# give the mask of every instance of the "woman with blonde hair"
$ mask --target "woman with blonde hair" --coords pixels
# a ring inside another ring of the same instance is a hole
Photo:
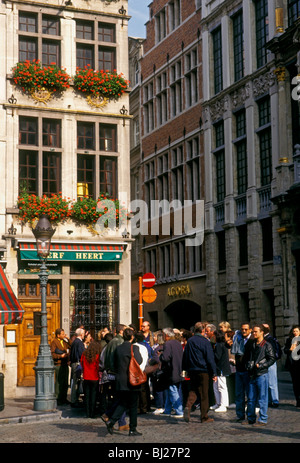
[[[223,321],[219,323],[219,330],[223,331],[223,333],[228,332],[226,331],[231,331],[231,327],[229,322],[225,321]]]

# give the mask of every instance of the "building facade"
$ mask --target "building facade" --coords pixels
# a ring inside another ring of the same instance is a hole
[[[139,255],[142,268],[133,278],[133,284],[137,289],[137,277],[147,272],[155,274],[157,298],[153,303],[143,303],[144,318],[149,320],[153,329],[169,325],[189,328],[195,321],[205,315],[206,298],[205,293],[205,259],[204,250],[199,238],[197,245],[187,246],[186,241],[196,234],[196,222],[200,224],[201,214],[196,207],[204,198],[204,167],[201,102],[202,96],[202,54],[200,30],[200,11],[196,2],[184,0],[166,1],[152,1],[149,7],[149,20],[146,24],[146,39],[143,45],[143,55],[140,61],[140,102],[141,114],[139,130],[141,143],[140,154],[141,177],[142,185],[139,194],[144,203],[144,212],[140,216]],[[133,311],[137,314],[138,290],[133,299]]]
[[[282,183],[290,182],[285,171],[293,152],[291,91],[289,79],[283,78],[281,65],[269,44],[276,42],[287,24],[288,10],[293,2],[282,5],[278,1],[256,0],[210,2],[202,0],[203,73],[203,106],[204,120],[206,188],[205,200],[206,248],[208,253],[206,281],[209,318],[217,320],[226,319],[235,327],[245,320],[267,322],[276,336],[283,340],[292,324],[299,321],[299,312],[294,283],[284,278],[286,262],[280,222],[273,200],[282,189]],[[285,300],[287,293],[292,293],[288,307]]]
[[[156,328],[171,324],[179,328],[201,319],[216,323],[226,319],[235,329],[244,321],[269,323],[273,334],[283,342],[293,324],[299,322],[299,215],[297,204],[299,181],[299,98],[297,91],[299,67],[299,24],[300,2],[296,0],[201,0],[190,2],[178,1],[153,1],[149,6],[149,18],[143,56],[141,60],[141,167],[144,186],[142,196],[151,212],[151,200],[191,200],[203,199],[205,232],[203,246],[185,247],[185,233],[174,235],[176,220],[171,223],[169,236],[163,236],[160,231],[151,235],[147,227],[153,219],[149,210],[141,246],[144,272],[153,272],[157,277],[157,301],[144,307],[145,315]]]
[[[31,395],[35,380],[34,367],[39,347],[40,321],[40,289],[38,271],[39,266],[32,229],[35,223],[21,218],[18,197],[56,197],[66,199],[72,205],[81,198],[97,201],[100,196],[119,201],[118,206],[128,210],[130,199],[129,152],[129,89],[114,98],[90,98],[75,86],[76,70],[87,68],[121,73],[128,79],[128,26],[127,2],[71,0],[62,3],[55,0],[45,3],[31,1],[6,1],[1,7],[1,29],[3,33],[1,48],[1,162],[3,192],[1,196],[0,217],[2,262],[7,276],[24,310],[23,322],[19,325],[0,327],[6,344],[2,365],[6,379],[5,383],[6,395]],[[56,329],[61,327],[71,336],[81,323],[96,337],[99,330],[105,326],[112,328],[117,322],[131,323],[130,272],[130,242],[128,238],[126,217],[121,226],[100,227],[71,217],[55,224],[55,231],[48,260],[49,276],[47,292],[48,332],[50,341]],[[43,68],[55,64],[66,71],[71,78],[71,85],[63,93],[49,95],[44,87],[34,95],[15,85],[12,70],[16,63],[39,60]],[[9,343],[7,333],[14,331],[15,343]]]

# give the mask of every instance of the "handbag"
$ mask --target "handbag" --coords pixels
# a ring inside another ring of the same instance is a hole
[[[147,374],[142,371],[139,365],[134,356],[133,351],[133,347],[131,344],[131,357],[129,365],[129,374],[128,372],[129,377],[129,381],[130,385],[134,386],[138,386],[146,382],[147,380]]]

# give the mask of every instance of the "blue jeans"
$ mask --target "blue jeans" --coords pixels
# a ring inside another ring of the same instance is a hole
[[[274,404],[278,404],[279,402],[278,384],[277,375],[277,363],[275,362],[274,364],[269,367],[268,371],[269,391],[269,403]]]
[[[238,372],[237,370],[235,377],[235,394],[236,412],[238,419],[244,419],[245,417],[245,398],[246,396],[248,400],[249,392],[249,384],[250,380],[249,373],[247,372]]]
[[[168,389],[167,390],[167,394],[164,413],[167,414],[171,414],[172,408],[175,410],[175,414],[178,415],[183,415],[183,407],[179,392],[179,386],[175,384],[174,385],[170,385]]]
[[[250,379],[249,390],[249,394],[247,412],[248,421],[254,423],[256,420],[256,415],[255,410],[256,404],[260,408],[258,421],[260,422],[267,423],[268,415],[267,416],[268,404],[268,373]]]

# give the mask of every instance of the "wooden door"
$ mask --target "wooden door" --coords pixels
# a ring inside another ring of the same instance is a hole
[[[40,326],[41,302],[33,299],[34,300],[23,302],[19,300],[25,312],[23,316],[22,324],[19,326],[18,335],[18,371],[17,386],[35,386],[35,370],[33,369],[36,363],[40,342]],[[55,330],[60,327],[60,300],[50,301],[47,300],[47,315],[48,337],[49,344],[55,336]]]

